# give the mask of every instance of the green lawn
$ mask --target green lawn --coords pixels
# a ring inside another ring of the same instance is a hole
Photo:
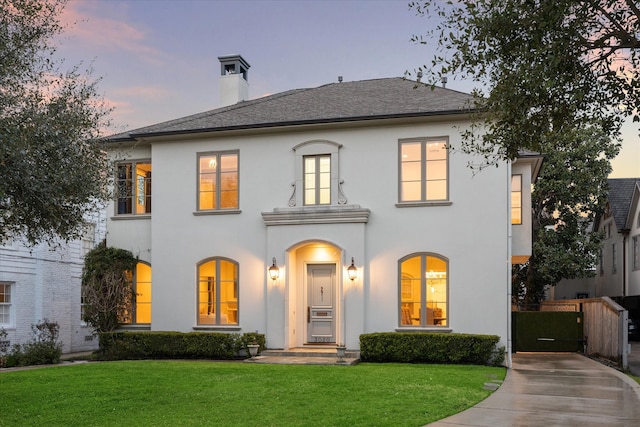
[[[39,369],[0,373],[0,426],[46,425],[51,426],[375,426],[420,426],[466,409],[487,397],[491,393],[483,389],[483,384],[493,379],[504,380],[505,368],[477,366],[386,364],[361,364],[354,366],[273,365],[230,362],[184,361],[125,361],[80,364]]]

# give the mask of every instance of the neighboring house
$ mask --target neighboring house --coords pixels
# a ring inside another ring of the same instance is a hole
[[[335,83],[248,100],[247,62],[239,56],[221,57],[221,108],[112,136],[110,154],[116,162],[118,194],[107,212],[108,246],[129,249],[141,260],[133,276],[137,299],[128,328],[145,330],[251,332],[265,333],[268,348],[287,348],[344,343],[351,349],[358,349],[360,334],[387,331],[432,331],[499,335],[503,346],[508,346],[511,309],[511,262],[526,262],[531,252],[530,188],[543,159],[532,152],[474,174],[467,164],[483,160],[461,152],[461,133],[470,128],[471,95],[397,78]]]
[[[25,343],[33,338],[31,326],[45,320],[58,323],[60,330],[59,340],[62,344],[64,353],[93,350],[97,348],[98,340],[93,335],[93,330],[81,321],[81,278],[84,255],[104,238],[105,228],[104,216],[97,216],[93,220],[87,221],[83,238],[54,246],[43,243],[30,248],[21,239],[15,238],[0,243],[0,326],[8,333],[4,339],[11,346]]]
[[[608,179],[609,188],[605,213],[602,217],[596,218],[595,228],[604,233],[604,241],[596,274],[595,296],[609,296],[614,298],[629,311],[629,318],[640,319],[640,178]]]

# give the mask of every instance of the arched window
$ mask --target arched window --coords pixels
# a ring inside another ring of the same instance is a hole
[[[129,276],[133,286],[133,291],[132,312],[124,315],[124,323],[129,324],[151,324],[152,292],[152,270],[151,266],[143,262],[138,262],[132,275]]]
[[[198,265],[198,299],[197,303],[198,309],[198,325],[238,325],[238,264],[231,260],[220,257],[214,257]]]
[[[399,323],[401,327],[417,327],[448,326],[448,260],[441,256],[429,253],[412,254],[399,260]]]

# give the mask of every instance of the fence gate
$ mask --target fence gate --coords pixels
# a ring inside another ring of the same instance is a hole
[[[512,312],[512,329],[513,351],[534,352],[573,352],[584,351],[584,339],[583,328],[584,322],[583,313],[579,312]]]

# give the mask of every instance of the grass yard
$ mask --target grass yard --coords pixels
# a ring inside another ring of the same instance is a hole
[[[486,398],[491,393],[483,389],[483,383],[495,379],[504,380],[505,369],[481,366],[387,364],[361,364],[354,366],[272,365],[229,362],[185,361],[125,361],[91,363],[0,373],[1,426],[45,425],[50,426],[350,426],[421,426],[461,411]]]

